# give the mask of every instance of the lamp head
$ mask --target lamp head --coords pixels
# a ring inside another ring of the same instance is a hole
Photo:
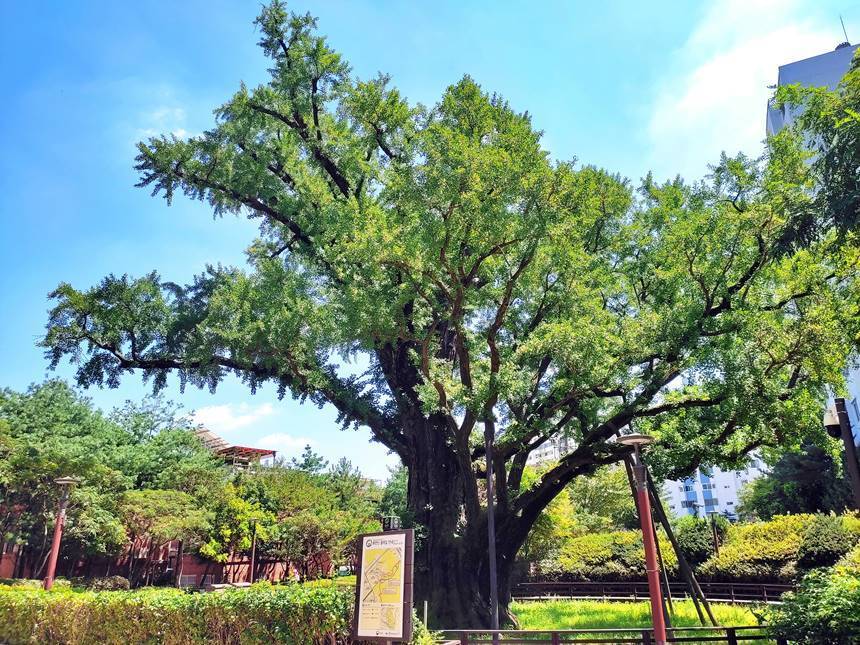
[[[634,433],[632,434],[620,436],[617,441],[621,444],[639,448],[654,442],[654,437],[647,435]]]
[[[825,411],[822,422],[825,429],[829,436],[836,438],[841,437],[841,428],[835,403],[832,403]]]

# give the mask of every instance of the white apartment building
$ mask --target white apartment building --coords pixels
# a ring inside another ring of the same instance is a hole
[[[703,515],[715,511],[732,520],[737,519],[737,509],[741,489],[751,481],[766,474],[765,466],[758,457],[753,455],[747,468],[735,471],[725,471],[717,467],[697,469],[693,475],[683,480],[666,480],[662,485],[668,508],[674,515]],[[576,447],[572,438],[558,437],[547,441],[530,454],[527,463],[532,466],[551,463],[556,461]]]
[[[779,67],[777,86],[799,83],[808,86],[825,86],[833,90],[848,70],[853,56],[858,47],[846,42],[839,45],[833,51],[783,65]],[[768,135],[772,135],[778,132],[784,127],[791,125],[799,113],[791,109],[775,109],[769,101],[767,108],[766,129]]]
[[[737,519],[737,510],[741,491],[745,485],[767,473],[766,467],[757,455],[753,455],[748,466],[743,470],[725,471],[718,467],[698,468],[693,475],[683,480],[668,480],[664,482],[663,489],[669,510],[675,515],[696,515],[703,517],[712,512],[716,512],[731,520]]]

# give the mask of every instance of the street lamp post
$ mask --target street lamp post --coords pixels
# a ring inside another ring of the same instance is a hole
[[[46,574],[44,581],[44,590],[50,590],[53,585],[60,546],[70,491],[71,487],[75,485],[79,480],[74,477],[62,477],[54,480],[62,489],[55,526],[52,543]]]
[[[719,513],[715,510],[707,512],[711,520],[711,526],[714,554],[719,557],[719,549],[718,530],[717,525],[716,518]]]
[[[633,470],[636,483],[636,490],[646,563],[646,569],[649,591],[655,645],[664,645],[667,641],[665,619],[663,611],[663,601],[657,560],[655,536],[651,514],[651,509],[647,486],[647,475],[641,452],[642,447],[652,442],[654,438],[639,433],[619,437],[618,442],[634,447],[634,459]]]

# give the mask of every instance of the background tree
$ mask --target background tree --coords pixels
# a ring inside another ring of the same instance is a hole
[[[413,518],[408,507],[408,471],[404,466],[399,465],[389,469],[389,476],[383,488],[379,504],[379,513],[381,517],[390,516],[395,516],[399,518],[402,527],[409,528],[414,527]]]
[[[146,489],[129,491],[124,494],[119,507],[119,512],[131,542],[128,557],[128,578],[134,584],[136,578],[142,578],[147,584],[152,581],[152,565],[159,549],[166,543],[174,540],[197,541],[208,531],[210,518],[207,512],[199,507],[196,501],[189,495],[180,491],[168,490]],[[143,568],[135,570],[136,555],[141,551],[145,553]]]
[[[760,518],[767,520],[776,515],[828,512],[842,512],[851,506],[852,495],[850,486],[830,454],[818,445],[807,442],[800,451],[786,451],[776,462],[768,474],[752,481],[741,490],[741,503],[738,508],[739,516],[746,519]]]
[[[569,487],[573,516],[577,533],[594,532],[623,529],[634,529],[638,527],[635,503],[625,468],[621,464],[601,468],[588,477],[576,478]]]
[[[433,108],[412,107],[383,75],[365,82],[353,78],[348,65],[315,30],[314,18],[290,14],[275,1],[259,15],[260,45],[270,60],[270,81],[252,90],[244,86],[219,109],[212,129],[189,139],[161,136],[139,144],[140,183],[171,200],[178,194],[209,201],[216,213],[243,213],[260,222],[260,237],[249,246],[249,269],[211,268],[183,288],[152,273],[137,279],[111,276],[85,292],[63,283],[51,295],[56,301],[43,342],[53,366],[66,356],[78,364],[77,379],[81,385],[113,385],[136,369],[159,390],[173,371],[183,384],[214,388],[227,373],[235,373],[254,390],[267,381],[297,397],[334,406],[345,426],[363,426],[404,461],[409,473],[408,506],[424,536],[415,561],[416,601],[429,600],[434,622],[462,626],[487,625],[489,617],[486,513],[479,486],[488,469],[495,482],[500,596],[505,607],[514,559],[541,513],[570,481],[626,455],[613,438],[630,423],[660,438],[651,455],[657,477],[685,475],[701,463],[735,467],[753,448],[793,444],[818,429],[826,385],[842,385],[841,369],[857,335],[856,248],[827,245],[827,232],[796,253],[779,252],[793,213],[812,201],[814,179],[796,136],[789,131],[770,140],[763,161],[723,157],[704,184],[645,180],[637,193],[622,178],[596,168],[551,160],[529,118],[466,77],[448,88]],[[528,488],[521,486],[529,453],[560,432],[572,438],[576,447]],[[343,358],[363,357],[369,369],[362,375],[343,373]],[[495,441],[494,463],[486,464],[481,438],[485,430]]]

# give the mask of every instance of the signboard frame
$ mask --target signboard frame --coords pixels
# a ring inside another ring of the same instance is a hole
[[[375,643],[410,642],[412,635],[413,573],[414,549],[414,529],[401,529],[364,534],[357,537],[357,564],[354,611],[352,625],[352,638],[358,641]],[[404,559],[403,564],[402,623],[401,636],[397,637],[359,634],[358,630],[361,605],[361,589],[365,542],[369,538],[383,536],[394,536],[405,535]]]

